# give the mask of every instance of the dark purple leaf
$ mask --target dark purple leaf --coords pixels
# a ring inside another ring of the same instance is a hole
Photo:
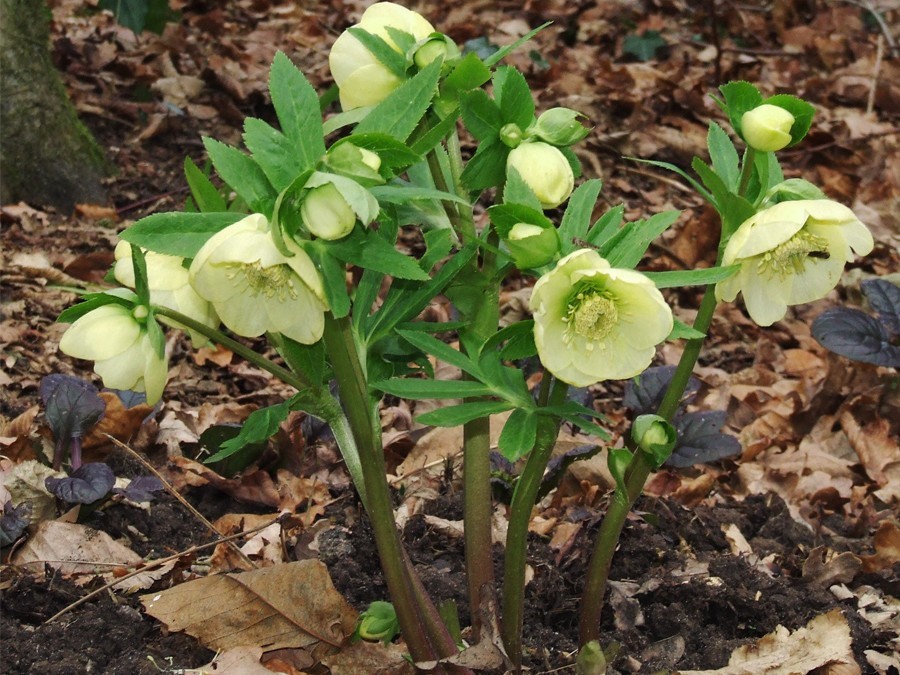
[[[91,383],[76,377],[58,374],[54,374],[42,378],[40,386],[40,392],[45,408],[46,418],[59,447],[67,447],[71,439],[80,438],[101,419],[105,410],[105,404],[98,391]]]
[[[25,530],[29,523],[32,507],[30,503],[23,503],[13,508],[12,501],[7,501],[4,506],[3,514],[0,517],[0,547],[5,547],[11,544],[19,538]]]
[[[551,459],[543,476],[537,497],[538,501],[542,498],[558,485],[568,467],[575,461],[588,459],[594,456],[601,450],[601,446],[594,444],[585,444],[577,447]]]
[[[48,490],[62,501],[72,504],[90,504],[109,494],[115,483],[115,476],[111,468],[104,463],[89,463],[83,465],[66,478],[58,478],[50,477],[45,479],[45,484]]]
[[[145,502],[152,501],[154,497],[153,493],[162,490],[164,486],[161,480],[154,476],[139,476],[132,479],[127,488],[114,490],[115,493],[121,494],[127,499],[133,502]]]
[[[121,390],[113,389],[111,390],[119,398],[126,409],[129,409],[146,403],[146,393],[127,390]]]
[[[657,411],[675,371],[675,366],[661,366],[649,368],[639,376],[626,382],[623,404],[637,414],[655,414]],[[693,398],[700,386],[700,382],[691,376],[681,401],[687,402]]]
[[[676,419],[675,426],[678,432],[678,441],[675,449],[665,465],[683,468],[701,463],[715,461],[741,452],[741,445],[735,437],[720,432],[727,414],[723,411],[704,411],[685,414]]]
[[[900,367],[900,348],[891,344],[890,337],[881,322],[859,310],[844,308],[835,308],[822,313],[812,324],[812,334],[820,344],[831,351],[851,359],[880,366],[893,367]]]
[[[884,279],[872,279],[861,282],[862,289],[881,322],[892,335],[900,334],[900,287]]]

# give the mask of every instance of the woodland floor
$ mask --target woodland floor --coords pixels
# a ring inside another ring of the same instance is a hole
[[[728,79],[749,79],[767,93],[790,91],[815,103],[818,114],[808,141],[783,155],[787,174],[817,182],[830,197],[850,205],[875,234],[876,250],[849,268],[839,289],[822,301],[798,308],[769,330],[756,327],[737,304],[721,307],[696,374],[702,383],[697,407],[729,411],[727,429],[742,441],[742,456],[685,470],[663,470],[654,476],[625,530],[613,567],[603,622],[604,642],[618,644],[615,673],[722,669],[742,644],[770,651],[784,673],[900,673],[900,526],[900,389],[896,371],[851,362],[826,351],[810,336],[810,321],[829,306],[860,304],[859,280],[900,273],[900,152],[900,54],[891,51],[897,38],[866,17],[858,2],[533,2],[429,1],[415,7],[460,44],[483,36],[503,45],[545,21],[555,22],[510,60],[527,74],[542,109],[562,104],[585,113],[595,129],[578,150],[588,177],[603,177],[606,203],[624,203],[629,220],[673,207],[686,211],[677,227],[651,248],[641,270],[679,269],[714,259],[715,217],[678,178],[623,159],[633,155],[687,165],[704,151],[707,122],[720,116],[708,94]],[[59,354],[57,314],[76,299],[59,286],[102,283],[120,230],[145,214],[181,208],[186,194],[182,165],[186,154],[203,165],[202,134],[238,145],[244,116],[274,117],[266,93],[267,68],[276,50],[284,50],[316,85],[328,83],[327,51],[337,34],[360,15],[364,2],[176,1],[183,17],[161,35],[136,35],[76,0],[57,0],[54,9],[53,52],[74,102],[119,172],[109,182],[110,205],[82,205],[72,217],[24,204],[3,206],[0,257],[0,469],[7,475],[49,440],[37,390],[42,377],[60,371],[99,382],[88,366]],[[180,338],[172,338],[170,383],[161,408],[126,407],[109,394],[106,418],[88,440],[90,459],[108,461],[122,478],[147,471],[101,434],[108,433],[143,454],[192,505],[226,535],[269,525],[237,541],[250,564],[222,545],[185,554],[141,587],[149,595],[216,572],[318,559],[326,564],[337,591],[357,610],[386,595],[371,536],[327,431],[299,414],[291,418],[255,465],[228,479],[204,466],[199,436],[209,425],[241,421],[254,409],[281,401],[288,390],[224,350],[195,352]],[[207,672],[255,673],[263,650],[215,650],[149,616],[138,593],[106,591],[48,623],[49,618],[107,580],[94,566],[64,567],[50,555],[9,564],[13,551],[4,548],[0,579],[3,670],[9,673],[175,673],[217,662]],[[527,663],[533,672],[573,672],[578,599],[594,533],[604,512],[610,485],[602,456],[572,465],[557,489],[541,502],[533,520],[526,625]],[[441,600],[453,599],[467,625],[456,434],[419,428],[409,403],[395,400],[382,411],[386,452],[405,540],[426,586]],[[168,556],[215,539],[198,518],[166,492],[146,507],[116,502],[81,518],[146,560]],[[267,651],[262,672],[403,673],[402,650],[359,645],[325,657],[298,649]],[[595,406],[609,416],[616,444],[626,425],[620,383],[588,391]],[[626,38],[657,30],[667,46],[646,62],[628,56]],[[504,312],[514,316],[526,306],[527,292],[514,283],[503,292]],[[699,298],[689,290],[668,297],[678,316],[689,321]],[[900,24],[900,5],[878,1],[888,27]],[[559,453],[586,442],[578,435],[562,434]],[[679,348],[666,345],[657,362],[675,364]],[[505,523],[504,504],[497,502],[497,527]]]

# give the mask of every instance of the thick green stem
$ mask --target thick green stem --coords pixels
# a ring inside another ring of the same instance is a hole
[[[652,468],[651,461],[641,449],[637,449],[625,472],[624,487],[617,487],[596,539],[590,562],[584,591],[582,596],[579,626],[579,642],[580,646],[599,639],[601,612],[612,558],[628,514],[641,493]],[[671,421],[678,407],[698,357],[705,338],[697,338],[688,342],[658,410],[659,415]],[[713,285],[706,288],[693,328],[704,333],[708,330],[717,304]]]
[[[492,546],[492,510],[490,452],[490,417],[481,417],[464,424],[464,458],[463,467],[465,532],[464,536],[468,591],[474,642],[480,638],[481,622],[482,591],[486,587],[492,590],[494,580]],[[499,320],[499,285],[495,280],[496,256],[489,250],[484,255],[480,272],[483,288],[476,306],[468,318],[469,326],[466,331],[470,344],[481,345],[496,332]],[[497,236],[492,233],[488,238]]]
[[[748,146],[743,159],[743,164],[739,180],[738,194],[742,196],[745,195],[751,178],[754,165],[756,152],[753,148]]]
[[[557,437],[560,420],[554,417],[540,417],[535,445],[516,484],[511,502],[504,563],[503,593],[502,604],[504,646],[516,672],[520,672],[522,655],[522,637],[525,577],[526,569],[528,529],[537,494]],[[545,396],[550,375],[545,372],[545,381],[542,385],[542,398],[550,401],[540,401],[552,406],[561,405],[565,400],[569,386],[558,380],[553,384],[549,397]]]

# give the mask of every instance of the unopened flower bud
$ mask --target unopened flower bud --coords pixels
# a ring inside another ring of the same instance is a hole
[[[543,266],[552,261],[559,251],[559,237],[556,229],[551,227],[545,228],[535,224],[522,222],[515,225],[511,228],[505,242],[510,253],[518,269],[531,269]]]
[[[551,144],[558,146],[569,146],[581,140],[587,136],[590,130],[582,125],[579,120],[583,115],[571,109],[561,107],[557,107],[546,111],[540,115],[532,131],[539,138]]]
[[[788,111],[781,107],[770,104],[763,104],[743,114],[741,121],[741,129],[743,138],[750,147],[758,151],[767,152],[779,151],[789,145],[792,139],[790,132],[795,120],[794,116]]]
[[[356,633],[359,638],[369,641],[381,641],[388,644],[399,632],[399,622],[394,608],[391,603],[382,601],[374,601],[369,606],[367,610],[360,615]]]
[[[421,69],[425,67],[438,58],[442,58],[446,62],[459,56],[459,49],[455,43],[446,36],[434,37],[428,40],[417,49],[414,56],[414,61],[417,67]]]
[[[132,315],[134,319],[140,322],[145,320],[149,315],[149,309],[144,305],[136,305],[132,311]]]
[[[521,144],[510,152],[507,161],[507,168],[514,168],[537,197],[543,208],[548,209],[557,207],[569,197],[574,187],[574,175],[568,160],[557,147],[540,142],[527,142]]]
[[[520,127],[514,123],[508,123],[501,128],[499,135],[500,139],[506,146],[514,149],[520,145],[523,139],[523,133]]]
[[[356,215],[344,197],[332,183],[326,183],[310,190],[307,194],[301,207],[301,217],[305,226],[310,233],[320,238],[328,240],[337,240],[349,235],[356,223]]]
[[[381,157],[376,153],[364,148],[358,148],[361,154],[361,160],[364,165],[377,172],[381,166]]]
[[[639,447],[654,458],[657,467],[662,465],[671,454],[677,441],[677,433],[672,424],[662,417],[657,415],[648,414],[639,416],[635,421],[632,427],[632,439]]]

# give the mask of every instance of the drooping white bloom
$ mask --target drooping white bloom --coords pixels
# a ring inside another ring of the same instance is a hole
[[[374,105],[382,101],[402,83],[401,79],[382,63],[349,31],[344,31],[335,42],[329,55],[329,65],[332,76],[340,91],[341,106],[345,111],[361,107]],[[368,7],[356,26],[381,38],[397,51],[401,51],[388,32],[389,27],[411,34],[418,41],[434,32],[434,27],[421,15],[393,2],[379,2]]]
[[[151,303],[180,312],[212,328],[218,327],[219,322],[218,317],[210,302],[199,296],[190,283],[189,273],[183,258],[147,251],[145,257]],[[115,253],[114,277],[120,283],[130,288],[135,288],[135,277],[130,243],[121,240],[116,246]],[[207,338],[201,334],[191,330],[190,334],[195,348],[208,343]],[[176,328],[184,329],[181,325],[164,317],[159,317],[160,321]]]
[[[133,310],[119,304],[106,304],[81,316],[69,327],[60,340],[60,350],[69,356],[94,361],[94,370],[102,379],[106,387],[122,390],[145,391],[148,404],[153,405],[160,399],[166,382],[168,370],[166,359],[155,350],[143,321],[147,316],[147,307],[138,307]]]
[[[870,233],[849,208],[830,200],[819,199],[782,202],[757,213],[742,224],[730,239],[723,254],[723,265],[741,264],[740,271],[716,285],[716,298],[731,302],[741,292],[750,317],[760,326],[768,326],[784,317],[788,306],[810,302],[822,298],[836,286],[846,263],[856,255],[867,255],[875,245]]]
[[[574,189],[574,174],[568,161],[558,148],[543,142],[524,142],[509,152],[506,167],[515,169],[535,194],[544,209],[555,208],[567,199]]]
[[[655,353],[655,347],[671,333],[674,323],[671,311],[657,288],[645,275],[633,270],[615,269],[594,250],[582,249],[570,254],[558,262],[555,268],[540,278],[533,289],[530,304],[535,320],[535,341],[542,364],[558,378],[572,385],[582,387],[607,379],[627,379],[640,373],[648,367]]]
[[[781,107],[770,104],[764,104],[744,113],[741,119],[741,131],[744,139],[748,145],[756,150],[764,152],[772,152],[780,150],[789,145],[792,139],[790,132],[795,120],[794,116],[788,111]]]
[[[324,327],[324,314],[327,308],[321,279],[312,261],[303,249],[288,238],[284,241],[292,256],[283,255],[275,245],[267,218],[260,214],[252,214],[212,236],[199,251],[190,268],[191,283],[200,296],[211,302],[225,326],[235,333],[245,337],[255,337],[267,332],[278,332],[302,344],[313,344],[321,338]]]

